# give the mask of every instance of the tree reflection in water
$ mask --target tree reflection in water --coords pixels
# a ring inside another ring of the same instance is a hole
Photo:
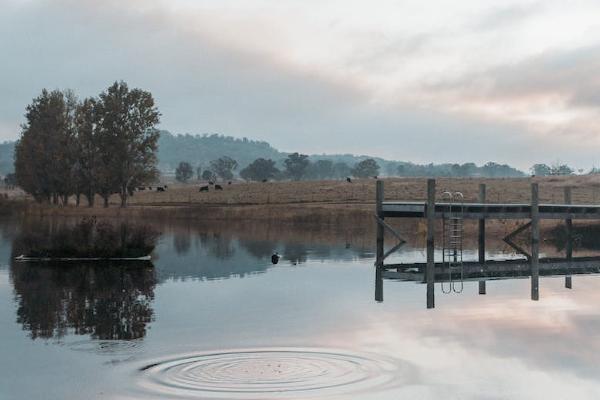
[[[60,338],[68,334],[90,335],[92,339],[109,340],[125,340],[138,339],[145,336],[148,324],[153,320],[152,302],[156,283],[154,268],[150,262],[122,265],[102,263],[62,263],[58,265],[50,265],[42,263],[23,263],[13,262],[11,266],[11,275],[18,305],[17,320],[30,334],[31,338]]]

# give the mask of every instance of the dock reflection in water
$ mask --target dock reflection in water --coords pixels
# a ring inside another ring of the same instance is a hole
[[[531,263],[526,260],[491,260],[483,264],[476,262],[465,262],[461,273],[450,271],[448,267],[441,263],[435,263],[434,276],[435,286],[426,285],[426,299],[433,298],[436,285],[439,293],[444,293],[443,286],[450,287],[451,282],[479,282],[479,295],[487,294],[485,282],[492,281],[518,279],[531,279]],[[564,277],[566,289],[572,289],[573,275],[600,275],[600,257],[579,257],[568,260],[553,258],[540,259],[539,268],[539,277]],[[427,285],[426,273],[427,263],[397,265],[392,268],[375,267],[375,301],[383,302],[383,280],[400,281],[410,281]],[[539,287],[539,282],[531,281],[531,285],[537,284]]]

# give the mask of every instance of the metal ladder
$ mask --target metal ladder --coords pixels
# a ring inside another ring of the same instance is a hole
[[[464,277],[463,260],[463,229],[464,197],[461,192],[451,192],[447,191],[442,194],[442,200],[448,203],[447,209],[444,209],[443,218],[443,268],[447,268],[448,274],[447,288],[441,280],[441,289],[443,293],[448,294],[452,292],[457,293],[462,293],[464,286],[463,281]],[[458,282],[454,280],[453,274],[459,273],[460,279]]]

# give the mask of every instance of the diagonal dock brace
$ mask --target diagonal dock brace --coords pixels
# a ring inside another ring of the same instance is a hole
[[[399,242],[393,247],[386,252],[382,257],[382,262],[390,255],[402,247],[406,242],[398,233],[398,232],[394,229],[382,219],[376,215],[375,216],[376,222],[385,230],[392,234]]]
[[[522,232],[531,227],[532,222],[530,221],[515,230],[505,237],[504,236],[503,241],[516,251],[521,254],[525,256],[527,260],[531,260],[531,255],[524,249],[520,246],[513,242],[513,239]]]

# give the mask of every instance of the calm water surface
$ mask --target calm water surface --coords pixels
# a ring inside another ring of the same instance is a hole
[[[155,253],[153,266],[115,266],[73,265],[61,268],[11,263],[12,244],[24,225],[13,220],[0,223],[0,399],[222,399],[322,398],[333,399],[600,399],[600,279],[594,275],[574,276],[572,290],[565,289],[563,278],[541,278],[539,302],[529,301],[529,279],[487,282],[487,296],[478,295],[477,282],[466,283],[462,294],[443,295],[436,284],[436,309],[425,309],[425,286],[416,282],[384,281],[385,302],[374,301],[374,231],[372,225],[343,227],[339,229],[251,224],[240,226],[162,225],[163,236]],[[400,261],[424,261],[421,239],[414,239],[394,257]],[[505,248],[491,245],[489,257],[515,257]],[[273,266],[270,257],[275,250],[283,256],[280,262]],[[472,248],[466,257],[477,257]]]

